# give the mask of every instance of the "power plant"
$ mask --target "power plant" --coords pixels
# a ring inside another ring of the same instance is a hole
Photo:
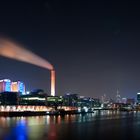
[[[0,55],[8,58],[24,62],[32,64],[49,70],[51,71],[51,96],[55,96],[55,72],[53,66],[46,60],[37,55],[30,51],[26,49],[20,45],[10,40],[5,39],[1,38],[0,41]]]

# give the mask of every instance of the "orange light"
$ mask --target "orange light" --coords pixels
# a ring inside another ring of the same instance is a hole
[[[55,71],[53,70],[51,70],[51,96],[55,96]]]
[[[11,87],[11,91],[14,92],[18,92],[18,83],[16,82],[12,82]]]

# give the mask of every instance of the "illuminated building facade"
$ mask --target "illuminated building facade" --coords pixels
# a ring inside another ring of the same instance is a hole
[[[17,82],[12,82],[11,86],[11,90],[14,92],[18,92],[18,86]]]
[[[6,92],[4,91],[9,92],[11,91],[11,80],[7,79],[2,79],[4,80],[0,80],[0,92]]]
[[[22,94],[25,94],[25,86],[23,82],[19,81],[17,82],[12,82],[11,85],[11,91],[14,92],[18,92]]]
[[[47,107],[48,106],[53,106],[57,107],[58,106],[62,106],[64,99],[60,96],[48,96],[46,100]]]
[[[11,80],[7,79],[2,79],[4,80],[0,80],[0,92],[18,92],[22,94],[25,94],[25,86],[23,82],[19,81],[15,82],[11,82]]]
[[[30,93],[32,94],[24,95],[20,96],[20,104],[23,105],[46,105],[46,94],[45,93],[43,94],[36,94]]]
[[[140,93],[137,93],[137,101],[140,105]]]

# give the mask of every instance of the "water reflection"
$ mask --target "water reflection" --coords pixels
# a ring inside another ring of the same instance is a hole
[[[12,140],[10,139],[15,140],[27,140],[28,135],[27,131],[28,133],[28,128],[26,124],[26,121],[22,119],[23,120],[17,121],[17,122],[15,127],[11,128],[10,129],[8,134],[6,135],[4,139],[7,140]]]
[[[83,114],[76,115],[52,116],[48,116],[26,117],[11,117],[13,118],[5,117],[0,117],[0,139],[5,140],[53,140],[70,139],[77,138],[81,139],[82,138],[86,135],[87,138],[94,137],[101,139],[110,135],[115,135],[118,137],[118,132],[120,135],[120,139],[125,137],[127,135],[132,138],[133,137],[138,137],[137,135],[135,136],[136,132],[140,129],[140,113],[134,112],[129,112],[131,113],[126,112],[110,111],[96,111],[95,113]],[[130,130],[132,131],[128,134],[129,129]]]

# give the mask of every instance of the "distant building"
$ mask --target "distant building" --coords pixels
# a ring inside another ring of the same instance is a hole
[[[68,106],[77,106],[78,96],[78,94],[72,94],[68,93],[64,95],[63,98],[64,100],[63,105]]]
[[[92,107],[100,107],[101,106],[101,102],[100,99],[96,98],[92,98]]]
[[[134,105],[135,103],[135,99],[131,98],[128,98],[127,100],[127,104]]]
[[[78,102],[76,103],[78,103],[78,107],[90,107],[91,104],[90,99],[89,97],[81,96],[78,98]]]
[[[106,94],[105,93],[102,97],[101,95],[101,100],[102,104],[106,104],[107,100]]]
[[[10,92],[11,90],[11,80],[7,79],[2,79],[4,80],[0,80],[0,92]]]
[[[16,92],[18,92],[18,86],[17,82],[12,82],[11,87],[11,91]]]
[[[25,86],[23,82],[19,81],[15,82],[11,82],[11,80],[7,79],[2,79],[4,80],[0,80],[0,93],[3,92],[19,92],[21,94],[25,94]]]
[[[45,95],[41,94],[43,95],[37,94],[30,94],[28,95],[24,95],[20,96],[20,105],[46,105],[46,95],[44,94]]]
[[[11,85],[11,91],[14,92],[18,92],[22,94],[22,95],[25,94],[25,86],[23,82],[19,81],[15,82],[12,82]]]
[[[42,94],[46,94],[47,95],[47,93],[44,93],[46,92],[42,89],[35,89],[31,91],[30,90],[30,94],[35,94],[33,95],[37,94],[41,95]]]
[[[127,102],[127,98],[122,98],[122,101],[120,101],[124,104],[128,103]]]
[[[137,101],[140,105],[140,93],[137,93]]]
[[[119,90],[117,90],[116,101],[116,103],[121,103],[121,97],[119,93]]]
[[[81,96],[78,98],[77,105],[78,103],[78,107],[90,107],[88,108],[96,107],[100,107],[101,106],[101,102],[100,99],[96,98],[93,98]]]
[[[62,106],[63,102],[63,100],[64,100],[62,96],[48,96],[46,100],[47,107],[48,106],[52,106],[57,107],[58,106]]]

